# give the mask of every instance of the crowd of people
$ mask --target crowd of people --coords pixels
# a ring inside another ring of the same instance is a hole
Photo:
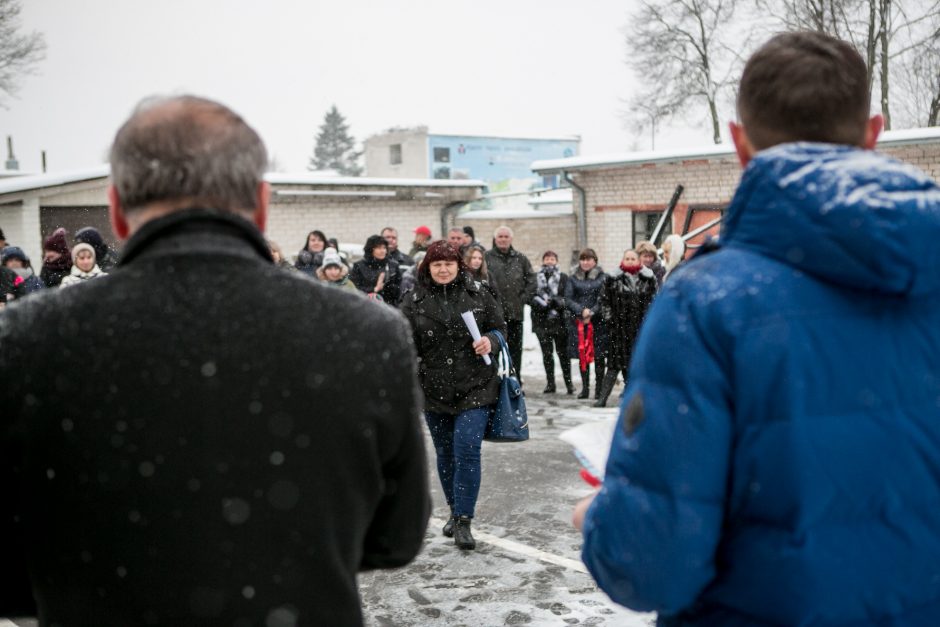
[[[584,398],[589,398],[592,363],[596,404],[605,404],[618,377],[629,377],[600,488],[575,506],[572,522],[583,531],[582,559],[596,582],[617,604],[656,613],[659,625],[935,625],[940,614],[940,419],[940,255],[940,187],[927,174],[874,151],[884,120],[870,113],[870,83],[865,62],[852,45],[815,31],[776,35],[747,60],[737,94],[738,122],[729,127],[744,173],[723,221],[721,240],[674,273],[685,253],[682,239],[638,243],[609,275],[587,247],[567,274],[556,251],[544,250],[538,270],[513,245],[513,230],[501,225],[487,251],[467,229],[453,229],[437,242],[420,226],[408,256],[399,251],[394,227],[366,239],[363,258],[352,264],[322,231],[311,231],[294,265],[263,235],[271,189],[263,177],[268,158],[258,133],[226,106],[189,95],[143,102],[112,142],[109,209],[115,235],[124,242],[120,267],[96,230],[79,230],[71,247],[62,228],[47,236],[38,277],[23,249],[2,243],[3,297],[19,301],[0,313],[0,479],[8,491],[0,503],[0,615],[39,616],[42,624],[119,626],[137,624],[284,624],[363,625],[356,574],[368,569],[403,567],[422,549],[431,507],[420,412],[423,407],[450,516],[441,530],[463,551],[476,548],[471,528],[481,483],[480,446],[500,384],[495,357],[505,344],[513,365],[521,364],[523,315],[529,305],[549,377],[545,393],[555,393],[555,356],[568,394],[575,392],[569,364],[577,358]]]
[[[75,285],[105,275],[117,264],[118,256],[96,228],[88,226],[80,229],[74,235],[74,242],[70,247],[68,242],[69,234],[65,228],[57,228],[43,240],[43,256],[40,271],[37,275],[29,258],[22,248],[6,241],[5,234],[0,229],[0,307],[41,290]]]
[[[594,369],[594,405],[605,406],[620,374],[626,382],[631,352],[645,313],[666,277],[683,259],[686,244],[680,235],[668,235],[661,250],[646,240],[625,251],[622,261],[615,271],[607,274],[598,264],[597,253],[589,247],[579,252],[577,264],[567,273],[560,268],[559,253],[546,249],[541,258],[542,264],[536,271],[526,255],[513,248],[514,233],[509,226],[500,226],[493,234],[491,250],[478,241],[472,226],[452,227],[441,240],[434,240],[430,229],[422,225],[414,230],[414,241],[408,255],[398,248],[398,230],[390,226],[365,240],[362,259],[352,263],[334,239],[328,239],[322,230],[311,231],[293,266],[283,258],[279,245],[269,240],[271,255],[283,267],[300,271],[335,286],[358,291],[373,299],[399,308],[416,287],[420,266],[430,245],[445,241],[460,257],[461,271],[488,290],[498,303],[507,328],[506,338],[513,363],[522,366],[524,308],[529,305],[532,328],[540,346],[547,383],[542,393],[557,393],[555,365],[559,364],[566,393],[572,396],[575,392],[571,361],[576,359],[581,381],[580,399],[590,399],[592,364]]]

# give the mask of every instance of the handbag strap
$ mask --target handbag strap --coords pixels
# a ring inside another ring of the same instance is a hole
[[[497,373],[500,378],[505,378],[515,373],[518,378],[518,372],[514,366],[510,356],[507,342],[499,330],[493,330],[489,332],[495,335],[500,345],[500,351],[498,359],[498,371]]]

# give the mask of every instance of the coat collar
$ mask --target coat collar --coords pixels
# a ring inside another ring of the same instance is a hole
[[[146,223],[127,241],[119,266],[129,265],[139,257],[159,256],[177,254],[181,252],[203,252],[211,254],[223,253],[253,259],[261,259],[273,263],[268,246],[258,229],[246,219],[232,212],[198,207],[179,210]]]

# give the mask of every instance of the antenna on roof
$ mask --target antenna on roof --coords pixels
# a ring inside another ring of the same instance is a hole
[[[13,152],[13,145],[11,136],[7,136],[8,159],[5,164],[6,170],[18,170],[19,166],[18,162],[15,158]]]

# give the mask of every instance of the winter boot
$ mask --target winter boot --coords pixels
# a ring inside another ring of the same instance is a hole
[[[554,356],[551,352],[545,353],[543,350],[543,363],[546,376],[547,384],[542,394],[551,394],[556,392],[556,387],[554,377]]]
[[[457,547],[462,550],[471,550],[475,549],[476,543],[471,533],[471,518],[467,516],[458,516],[454,528],[454,540]]]
[[[595,400],[599,399],[602,391],[605,378],[606,370],[605,366],[606,362],[603,358],[595,361]]]
[[[454,529],[456,518],[452,512],[450,516],[445,524],[442,529],[442,532],[445,537],[453,537],[454,533]]]
[[[609,369],[606,373],[601,388],[598,392],[597,400],[594,404],[594,407],[605,407],[608,399],[616,383],[618,375],[619,374],[616,369]]]
[[[570,360],[563,360],[561,368],[562,370],[562,374],[566,388],[567,395],[572,395],[574,392],[574,387],[572,381]]]
[[[586,370],[581,373],[581,392],[578,396],[578,398],[588,398],[591,394],[591,366],[588,366]]]
[[[546,386],[543,391],[543,394],[552,394],[556,392],[556,387],[554,381],[550,381]]]
[[[590,392],[590,365],[588,365],[586,370],[581,372],[582,389],[577,398],[580,399],[585,399],[589,398]]]

